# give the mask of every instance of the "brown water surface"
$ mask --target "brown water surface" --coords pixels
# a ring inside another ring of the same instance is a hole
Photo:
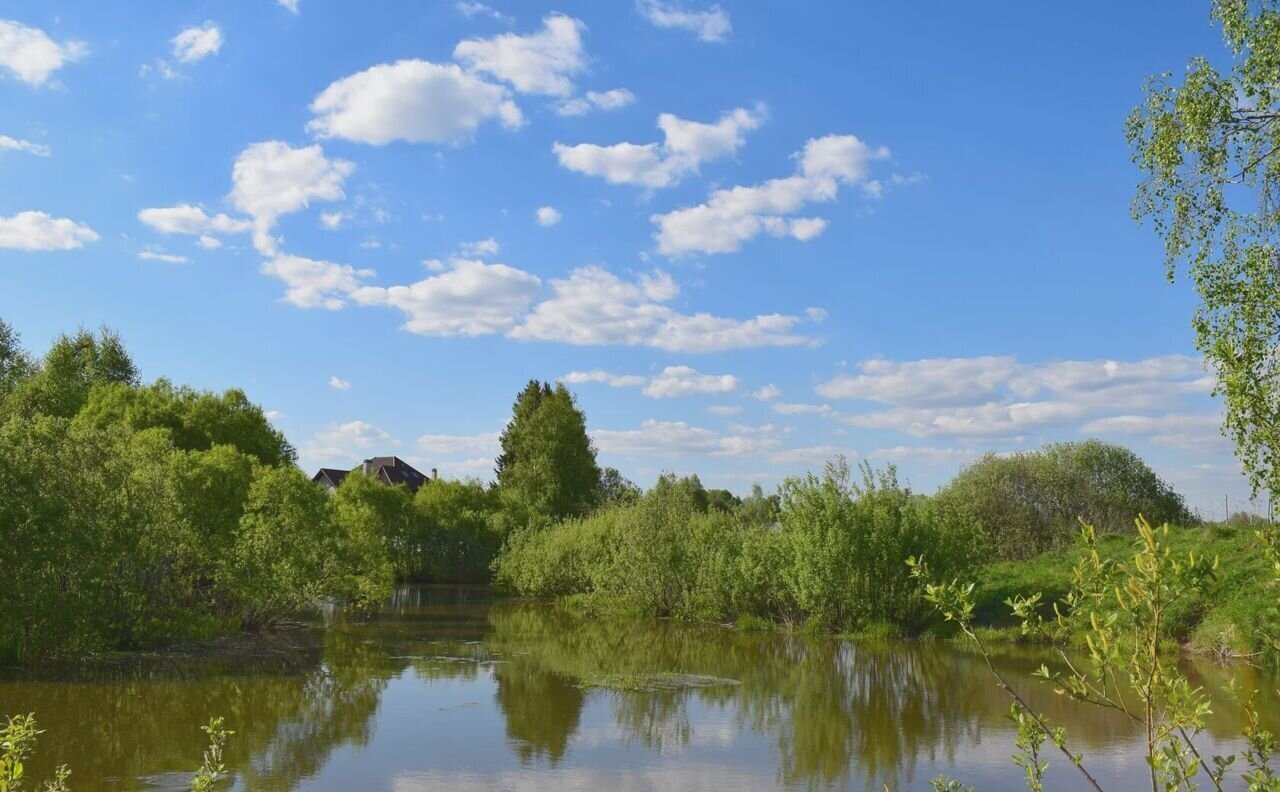
[[[42,779],[56,762],[71,765],[73,790],[184,789],[205,745],[199,726],[217,714],[236,730],[226,753],[236,791],[441,790],[663,790],[890,789],[927,789],[929,778],[946,772],[981,790],[1021,790],[1021,771],[1008,762],[1013,743],[1007,703],[978,655],[952,643],[874,642],[735,631],[660,621],[580,619],[548,605],[492,601],[484,588],[402,588],[376,620],[301,631],[258,642],[237,641],[234,654],[134,659],[85,668],[0,671],[0,712],[35,712],[45,733],[29,773]],[[1051,652],[1003,649],[997,664],[1030,701],[1067,732],[1109,790],[1138,789],[1146,776],[1136,731],[1115,713],[1074,705],[1029,676]],[[1200,742],[1203,750],[1229,751],[1240,725],[1222,690],[1230,680],[1275,691],[1280,679],[1249,668],[1188,662],[1186,671],[1213,696],[1215,714]],[[1074,773],[1051,754],[1050,789],[1077,789]],[[640,689],[623,693],[584,685],[603,677]],[[1271,729],[1280,731],[1280,712],[1269,712]]]

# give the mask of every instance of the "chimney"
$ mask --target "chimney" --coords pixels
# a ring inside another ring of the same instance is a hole
[[[362,463],[362,471],[365,476],[370,475],[372,467],[371,460],[366,458]]]
[[[431,468],[431,478],[433,482],[438,479],[438,468]]]

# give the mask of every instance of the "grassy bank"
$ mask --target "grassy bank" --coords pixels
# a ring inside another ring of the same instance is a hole
[[[1172,527],[1168,539],[1170,552],[1177,558],[1191,553],[1219,559],[1215,581],[1203,592],[1195,594],[1178,604],[1169,614],[1168,639],[1189,651],[1239,657],[1266,653],[1273,648],[1267,639],[1276,637],[1275,611],[1280,603],[1280,595],[1272,568],[1252,525],[1207,524],[1194,527]],[[1017,595],[1028,596],[1040,591],[1046,604],[1046,615],[1051,615],[1050,604],[1061,601],[1071,587],[1073,567],[1081,557],[1082,551],[1074,547],[1051,551],[1026,561],[999,562],[985,567],[974,577],[975,621],[987,637],[1020,640],[1018,624],[1006,602]],[[1100,552],[1105,559],[1120,560],[1133,555],[1133,536],[1109,535],[1100,538]]]

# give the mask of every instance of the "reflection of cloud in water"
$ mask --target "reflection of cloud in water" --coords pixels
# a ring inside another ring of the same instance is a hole
[[[774,776],[750,772],[731,766],[702,764],[686,765],[669,765],[658,767],[603,769],[575,768],[549,773],[522,771],[481,774],[464,773],[456,774],[421,773],[400,775],[391,780],[392,792],[490,792],[561,792],[565,790],[588,792],[723,792],[730,790],[737,792],[775,791],[779,786]]]

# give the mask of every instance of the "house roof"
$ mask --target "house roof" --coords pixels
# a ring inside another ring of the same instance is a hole
[[[325,484],[335,489],[349,473],[360,471],[389,486],[404,484],[413,492],[431,479],[397,456],[381,456],[367,459],[349,471],[341,469],[321,468],[312,478],[313,482]]]

